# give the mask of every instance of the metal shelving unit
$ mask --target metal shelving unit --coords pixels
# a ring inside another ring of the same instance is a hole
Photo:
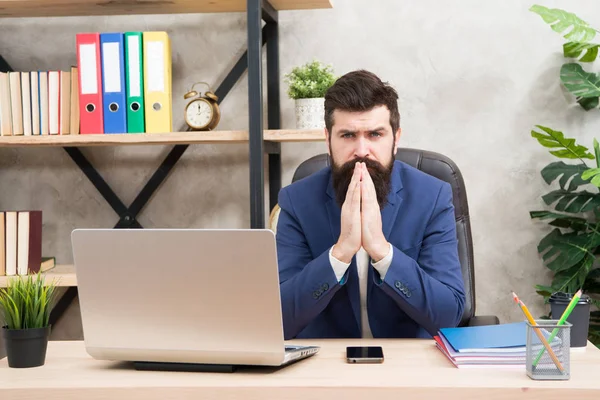
[[[119,218],[113,228],[143,228],[137,218],[152,196],[165,180],[190,144],[200,143],[249,142],[250,200],[251,228],[265,228],[265,214],[264,200],[265,166],[269,170],[269,205],[271,209],[275,206],[281,185],[281,141],[306,141],[323,140],[322,133],[313,131],[299,132],[288,130],[281,131],[280,98],[279,41],[278,10],[332,8],[330,0],[244,0],[222,2],[199,0],[194,2],[176,0],[167,4],[163,2],[145,2],[122,5],[117,2],[103,5],[86,0],[73,0],[65,5],[65,1],[45,0],[32,0],[20,2],[0,0],[0,17],[38,17],[86,15],[152,14],[222,12],[232,12],[247,11],[247,49],[215,91],[221,103],[247,69],[248,77],[249,127],[247,133],[240,131],[217,131],[209,133],[207,140],[198,140],[198,136],[184,132],[136,135],[135,140],[127,135],[81,135],[68,138],[56,138],[56,144],[50,143],[53,137],[0,137],[0,147],[61,146],[117,214]],[[155,172],[129,206],[122,201],[81,151],[79,147],[99,145],[164,144],[174,143],[173,147]],[[77,295],[76,279],[54,308],[51,319],[54,325]],[[263,112],[263,85],[262,52],[266,44],[267,64],[267,130],[264,129]],[[8,61],[0,55],[0,71],[13,71]],[[268,155],[268,164],[264,165],[264,152]]]

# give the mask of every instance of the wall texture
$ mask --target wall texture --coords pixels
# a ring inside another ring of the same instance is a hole
[[[553,127],[589,146],[600,127],[600,114],[580,111],[558,83],[562,38],[528,9],[532,3],[519,0],[461,1],[423,0],[419,2],[336,0],[332,10],[281,12],[280,17],[283,128],[294,128],[293,102],[287,98],[283,75],[294,66],[314,58],[333,64],[338,75],[359,68],[370,69],[395,86],[400,95],[402,146],[439,151],[454,159],[462,170],[468,188],[475,248],[478,314],[497,314],[503,322],[523,319],[511,300],[510,291],[515,290],[537,315],[545,311],[541,298],[532,291],[535,283],[549,283],[549,277],[536,252],[537,243],[547,230],[546,225],[529,220],[528,211],[542,207],[540,196],[547,190],[538,171],[554,159],[529,136],[534,123]],[[194,81],[205,80],[217,86],[245,48],[245,13],[229,14],[133,16],[32,19],[0,19],[0,52],[16,70],[68,69],[75,62],[74,34],[87,31],[166,30],[171,35],[173,54],[173,89],[175,130],[183,128],[183,95]],[[58,263],[71,263],[70,231],[78,227],[112,227],[118,219],[113,211],[61,148],[0,149],[0,208],[39,208],[44,210],[44,255],[56,255]],[[201,145],[191,147],[138,218],[144,227],[249,227],[247,145]],[[82,149],[125,203],[129,204],[168,152],[169,146],[145,146]],[[220,129],[247,129],[247,79],[243,77],[223,103]],[[289,184],[294,170],[302,160],[326,150],[324,143],[283,145],[283,184]],[[539,4],[571,10],[597,28],[600,20],[595,0],[563,2],[539,0]],[[76,303],[52,334],[55,339],[81,338],[81,330]]]

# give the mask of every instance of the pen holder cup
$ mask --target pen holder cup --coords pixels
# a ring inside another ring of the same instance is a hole
[[[558,325],[558,320],[536,320],[536,327],[527,322],[526,334],[526,368],[527,374],[531,379],[538,380],[566,380],[570,379],[570,336],[572,324],[566,322],[562,325]],[[543,342],[540,337],[544,338]]]

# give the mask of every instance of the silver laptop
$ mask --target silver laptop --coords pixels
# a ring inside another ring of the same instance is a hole
[[[71,236],[81,312],[85,346],[89,354],[96,359],[159,363],[187,363],[210,365],[252,365],[281,366],[318,353],[319,346],[286,346],[284,341],[275,237],[273,231],[260,229],[211,230],[193,229],[75,229]]]

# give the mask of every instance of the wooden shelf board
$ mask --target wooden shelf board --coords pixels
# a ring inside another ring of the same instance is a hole
[[[292,130],[294,129],[287,130],[283,129],[281,130],[266,130],[264,133],[264,140],[276,142],[303,142],[324,141],[325,137],[323,129],[309,130]]]
[[[0,147],[48,146],[64,146],[68,147],[77,146],[99,146],[122,145],[161,144],[186,144],[197,143],[244,142],[248,142],[248,134],[244,131],[213,131],[211,132],[183,132],[131,134],[95,134],[73,135],[48,135],[22,136],[8,136],[0,137]]]
[[[57,265],[49,271],[42,273],[47,283],[55,279],[57,286],[64,287],[77,286],[77,281],[75,273],[74,265]],[[12,278],[18,278],[18,276],[0,276],[0,287],[7,287],[8,281]]]
[[[248,143],[248,131],[211,131],[209,132],[182,132],[142,134],[101,134],[67,135],[5,136],[0,137],[0,147],[76,147],[99,146],[134,145],[184,144]],[[324,140],[323,130],[265,130],[264,135],[264,140],[278,142],[300,142]]]
[[[247,1],[243,0],[114,0],[0,0],[0,17],[39,17],[72,16],[119,15],[152,14],[209,13],[234,12],[245,12]],[[271,4],[277,11],[332,8],[331,0],[270,0]]]

